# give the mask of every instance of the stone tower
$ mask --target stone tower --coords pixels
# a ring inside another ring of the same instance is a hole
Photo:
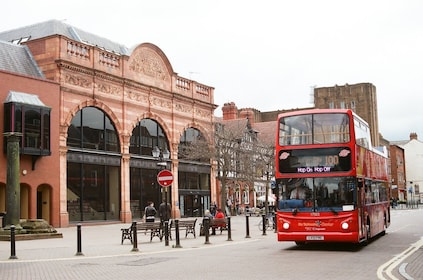
[[[379,140],[378,115],[376,91],[376,87],[370,83],[359,83],[359,84],[339,86],[316,88],[314,90],[314,102],[316,108],[327,109],[351,109],[366,121],[367,121],[370,127],[371,138],[373,146],[375,147],[380,145]]]

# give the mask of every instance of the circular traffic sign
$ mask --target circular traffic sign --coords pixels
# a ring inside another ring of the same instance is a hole
[[[158,173],[157,178],[157,182],[163,187],[167,187],[173,183],[173,176],[171,172],[172,171],[166,170],[162,170]]]

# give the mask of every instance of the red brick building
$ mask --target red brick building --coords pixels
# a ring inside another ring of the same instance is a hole
[[[130,51],[124,46],[58,21],[53,20],[0,33],[0,66],[1,76],[0,95],[4,101],[9,92],[14,91],[38,95],[41,102],[51,108],[51,124],[50,129],[51,155],[38,158],[33,168],[32,159],[25,156],[21,158],[21,169],[26,171],[26,175],[21,177],[21,198],[22,218],[42,217],[56,227],[64,227],[73,222],[106,220],[128,222],[143,215],[144,208],[150,200],[158,205],[166,194],[171,205],[173,217],[200,215],[216,197],[213,163],[190,162],[179,159],[179,146],[202,134],[212,145],[214,103],[214,89],[209,86],[178,76],[164,53],[155,45],[147,43],[141,44]],[[173,182],[167,193],[157,184],[157,174],[161,167],[151,153],[157,147],[163,152],[170,151],[170,159],[166,161],[166,168],[172,170]],[[38,76],[27,72],[21,73],[7,63],[11,61],[18,61],[23,64],[33,62],[34,68],[40,72]],[[5,210],[5,169],[0,170],[0,211]],[[6,153],[0,156],[1,167],[6,165]],[[19,56],[15,54],[16,48],[25,49]],[[0,110],[2,119],[5,110]]]
[[[60,201],[60,194],[57,189],[60,183],[59,176],[51,176],[60,174],[59,166],[57,163],[59,147],[59,141],[52,141],[50,144],[50,150],[53,156],[40,156],[25,154],[20,155],[20,172],[19,170],[21,188],[20,191],[20,210],[21,218],[43,218],[57,225],[59,220],[59,215],[54,215],[54,213],[59,213],[59,204],[53,202]],[[36,95],[43,101],[45,105],[51,108],[58,108],[59,104],[59,84],[42,78],[42,74],[34,77],[27,76],[28,72],[24,67],[18,68],[19,73],[13,73],[8,71],[0,70],[0,93],[3,103],[8,96],[11,89],[14,92]],[[6,175],[7,169],[6,153],[2,152],[0,158],[0,212],[6,212]],[[59,139],[59,125],[57,121],[51,123],[50,135],[51,139]],[[50,115],[51,119],[59,120],[59,110],[52,110]],[[5,120],[3,110],[0,110],[0,123],[2,128]],[[0,137],[0,146],[5,147],[6,137]],[[14,47],[18,51],[23,47]],[[33,64],[31,67],[36,68]]]

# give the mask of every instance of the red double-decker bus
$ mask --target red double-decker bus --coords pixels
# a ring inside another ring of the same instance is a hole
[[[277,228],[277,241],[293,241],[299,244],[311,242],[333,242],[366,243],[373,237],[379,234],[384,234],[390,223],[390,197],[388,177],[388,158],[386,148],[378,149],[372,147],[369,126],[365,121],[349,109],[311,109],[279,114],[276,141],[276,169],[275,175],[278,193]]]

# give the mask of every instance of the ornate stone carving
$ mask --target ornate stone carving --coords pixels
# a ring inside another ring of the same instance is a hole
[[[135,54],[131,62],[130,63],[129,67],[132,71],[146,75],[157,79],[164,80],[168,80],[168,75],[166,66],[163,61],[154,51],[147,49],[142,49],[141,52]]]
[[[92,84],[92,81],[82,76],[67,74],[65,76],[65,83],[81,87],[86,88],[91,88]]]
[[[142,103],[147,104],[149,103],[148,96],[139,92],[130,90],[126,90],[128,91],[125,91],[125,96],[129,98],[131,100],[137,101]]]
[[[172,107],[172,103],[171,101],[160,98],[154,96],[150,96],[150,99],[151,105],[160,107],[169,109],[169,111]]]
[[[200,110],[202,109],[195,108],[194,111],[196,116],[200,117],[201,118],[210,118],[211,114],[211,112],[204,110]]]
[[[121,94],[121,88],[119,87],[107,84],[97,83],[97,87],[98,91],[109,94],[116,96],[120,96]]]
[[[178,103],[176,104],[175,105],[175,110],[180,112],[187,113],[191,113],[192,111],[192,107],[184,104]]]

